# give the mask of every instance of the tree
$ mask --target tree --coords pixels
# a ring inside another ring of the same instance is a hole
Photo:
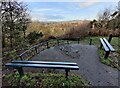
[[[110,19],[111,15],[111,10],[109,8],[105,8],[101,13],[101,10],[98,14],[98,20],[102,26],[103,28],[107,28],[107,24]]]
[[[112,27],[110,28],[115,29],[120,29],[120,19],[119,21],[120,17],[120,7],[118,3],[118,8],[116,9],[117,10],[112,13],[114,14],[111,14],[112,19],[110,20],[109,25],[112,25]],[[120,1],[118,2],[119,4],[120,2]]]
[[[0,18],[1,18],[2,28],[3,44],[4,46],[5,42],[5,40],[7,37],[10,41],[10,47],[13,48],[13,44],[17,43],[16,42],[17,39],[18,41],[18,37],[20,38],[23,34],[25,38],[25,30],[27,29],[27,25],[30,21],[29,16],[27,12],[27,8],[26,7],[23,3],[24,2],[10,1],[10,0],[8,1],[0,2],[0,13],[1,17]],[[20,41],[22,41],[21,39]]]
[[[28,41],[29,39],[29,43],[32,43],[40,37],[44,36],[43,35],[42,32],[38,33],[34,31],[35,32],[30,32],[27,36]]]

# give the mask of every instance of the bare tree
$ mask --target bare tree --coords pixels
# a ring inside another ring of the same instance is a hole
[[[98,21],[101,23],[102,27],[107,28],[107,24],[110,19],[111,15],[111,10],[109,8],[105,8],[104,10],[99,12],[98,15]]]

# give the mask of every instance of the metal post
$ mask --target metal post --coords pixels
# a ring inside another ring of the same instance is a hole
[[[78,37],[78,45],[80,40]]]
[[[100,43],[100,48],[102,48],[102,43]]]
[[[70,70],[69,69],[65,69],[66,75],[66,79],[68,79],[68,73]]]
[[[102,44],[100,40],[100,48],[102,48]]]
[[[69,44],[69,40],[67,40],[67,44]]]
[[[22,56],[19,56],[21,60],[22,60]]]
[[[107,59],[109,55],[110,51],[107,51],[104,58]]]
[[[90,44],[89,42],[90,46],[92,43],[92,39],[90,37]]]
[[[57,43],[59,47],[59,39],[57,39]]]
[[[48,40],[46,43],[47,43],[47,48],[49,48],[48,44]]]
[[[112,34],[110,34],[108,41],[110,43],[112,39]]]
[[[20,76],[21,79],[24,74],[22,67],[19,67],[17,68]]]
[[[37,53],[37,47],[35,47],[36,55]]]

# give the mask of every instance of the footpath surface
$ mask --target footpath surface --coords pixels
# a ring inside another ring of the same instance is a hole
[[[100,62],[98,49],[96,46],[90,45],[73,44],[65,44],[67,45],[56,46],[52,47],[41,52],[37,55],[32,58],[32,60],[36,60],[43,61],[41,60],[48,61],[61,61],[76,62],[78,65],[80,69],[77,71],[70,71],[70,74],[74,74],[82,76],[83,78],[87,80],[94,86],[118,86],[118,70],[116,69],[105,65]],[[60,70],[59,72],[61,72]]]

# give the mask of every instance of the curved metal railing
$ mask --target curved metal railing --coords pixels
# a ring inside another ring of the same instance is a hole
[[[57,38],[57,39],[52,39],[42,42],[36,45],[33,46],[19,55],[19,57],[21,60],[26,60],[24,58],[30,59],[32,57],[37,54],[44,50],[54,46],[53,46],[58,45],[58,46],[62,44],[70,44],[70,43],[74,43],[69,41],[77,41],[78,44],[79,44],[80,38],[79,37],[76,37],[76,38]],[[75,43],[76,43],[76,42]]]

